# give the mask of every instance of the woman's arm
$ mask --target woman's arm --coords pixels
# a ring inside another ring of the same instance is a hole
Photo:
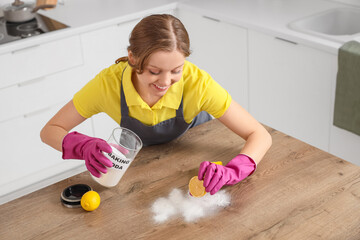
[[[247,141],[246,142],[240,153],[247,155],[250,157],[258,164],[272,144],[272,139],[270,135],[264,127],[257,121],[243,108],[239,104],[232,100],[230,105],[223,116],[219,118],[222,123],[235,133]]]
[[[45,143],[57,150],[62,152],[62,144],[63,138],[67,135],[70,130],[78,125],[83,122],[87,118],[82,117],[77,111],[74,105],[72,99],[56,113],[43,128],[40,133],[41,140]]]

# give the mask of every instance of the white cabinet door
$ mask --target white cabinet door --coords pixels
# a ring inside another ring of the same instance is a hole
[[[179,9],[178,16],[185,26],[189,34],[192,53],[189,58],[190,61],[206,71],[224,88],[229,92],[233,99],[247,109],[248,105],[248,90],[247,55],[247,30],[243,28],[204,16]]]
[[[337,156],[353,163],[360,166],[360,136],[355,134],[351,132],[340,128],[332,124],[330,130],[330,143],[329,152]],[[334,80],[332,84],[332,100],[331,119],[331,123],[333,123],[334,107],[335,102],[336,84],[336,80]]]
[[[29,191],[28,187],[33,188],[35,183],[40,188],[72,175],[71,170],[80,168],[83,171],[84,162],[75,160],[62,160],[61,153],[53,149],[41,141],[40,136],[40,131],[46,123],[65,103],[60,104],[35,112],[28,113],[22,116],[0,123],[0,130],[1,134],[0,143],[1,148],[0,169],[0,203],[25,194]],[[92,135],[91,121],[86,121],[74,129],[85,134]],[[53,180],[47,182],[50,177]]]
[[[129,44],[129,36],[134,26],[138,23],[140,19],[136,19],[131,21],[115,25],[92,32],[86,33],[81,36],[83,45],[84,58],[85,64],[85,76],[89,81],[102,70],[115,63],[115,60],[123,56],[127,56],[127,48]],[[117,125],[117,123],[105,114],[101,113],[93,117],[94,132],[96,137],[99,137],[106,140],[108,139],[112,131]]]
[[[81,48],[81,44],[79,36],[75,35],[70,37],[37,45],[16,50],[6,54],[0,55],[0,69],[1,75],[0,88],[7,87],[18,83],[43,77],[47,75],[68,69],[76,66],[80,66],[83,62]]]
[[[294,43],[289,42],[267,35],[252,31],[249,31],[249,106],[250,112],[256,119],[265,124],[326,151],[329,151],[329,138],[331,102],[331,85],[336,75],[337,67],[337,56]]]
[[[85,66],[85,76],[89,81],[98,74],[102,70],[106,68],[115,63],[115,60],[119,58],[127,55],[127,48],[129,45],[129,37],[132,30],[134,26],[138,23],[140,19],[134,19],[134,20],[122,23],[97,30],[82,34],[81,36],[84,58]]]
[[[360,136],[346,130],[337,127],[333,125],[331,126],[330,147],[329,152],[347,161],[349,161],[359,166],[360,166]]]
[[[81,66],[79,67],[73,68],[53,74],[29,81],[25,81],[2,89],[0,89],[0,122],[9,119],[23,115],[24,113],[37,111],[64,101],[69,101],[75,92],[83,86],[85,82],[82,76],[83,71]]]
[[[100,113],[96,115],[95,114],[92,118],[92,120],[94,127],[94,135],[99,138],[101,138],[105,140],[108,140],[114,128],[119,127],[119,124],[118,124],[111,118],[106,114],[104,113]]]

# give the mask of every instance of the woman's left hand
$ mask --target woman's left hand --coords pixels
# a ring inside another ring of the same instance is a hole
[[[256,167],[256,163],[249,157],[243,154],[239,154],[234,158],[225,166],[220,165],[206,161],[202,162],[199,167],[198,178],[200,180],[204,180],[203,184],[205,188],[206,192],[210,192],[211,195],[215,194],[218,191],[225,185],[232,185],[237,183],[244,179],[250,175],[255,171]]]

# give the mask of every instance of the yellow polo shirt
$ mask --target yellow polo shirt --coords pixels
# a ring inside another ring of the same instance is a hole
[[[176,116],[176,112],[183,97],[183,105],[184,119],[189,124],[199,112],[205,111],[217,118],[221,117],[228,108],[231,102],[231,97],[228,92],[212,79],[210,75],[193,64],[187,61],[185,61],[181,80],[171,86],[163,97],[154,105],[150,108],[146,102],[144,102],[132,84],[131,77],[133,73],[132,69],[127,62],[122,62],[113,65],[101,71],[95,78],[90,81],[79,91],[74,95],[73,100],[75,107],[81,116],[88,118],[103,111],[119,124],[121,120],[120,103],[120,96],[121,76],[124,69],[123,84],[124,92],[129,110],[129,116],[137,119],[146,125],[151,126],[158,124],[158,123]]]

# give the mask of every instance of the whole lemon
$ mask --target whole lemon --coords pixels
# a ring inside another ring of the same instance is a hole
[[[100,195],[95,191],[88,191],[82,196],[81,201],[81,205],[84,210],[88,211],[92,211],[98,208],[100,204]]]

